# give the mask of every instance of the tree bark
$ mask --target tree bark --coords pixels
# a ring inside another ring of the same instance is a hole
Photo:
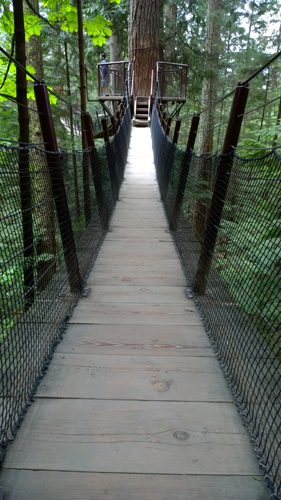
[[[55,261],[52,257],[47,259],[40,257],[45,254],[56,256],[55,222],[52,189],[45,156],[40,157],[41,163],[36,170],[34,182],[34,196],[36,206],[34,212],[37,224],[36,252],[37,256],[36,273],[37,289],[41,290],[44,289],[56,270]],[[35,70],[35,76],[40,81],[44,79],[43,57],[42,48],[41,35],[32,35],[26,45],[26,51],[28,62],[32,65]],[[30,133],[30,139],[32,143],[39,144],[43,149],[43,142],[39,118],[37,113],[29,111]],[[24,10],[29,14],[35,15],[36,12],[39,13],[39,0],[29,0],[30,8],[26,3]],[[30,100],[29,105],[30,108],[34,107],[34,102]]]
[[[120,55],[121,53],[120,48],[118,43],[118,39],[117,35],[113,33],[109,40],[110,56],[110,61],[119,61],[121,56]]]
[[[34,281],[33,258],[34,253],[33,242],[33,229],[32,214],[31,187],[29,167],[29,152],[27,146],[29,142],[29,122],[27,92],[27,83],[25,70],[26,66],[26,50],[24,24],[23,4],[21,0],[13,0],[14,25],[15,35],[15,58],[22,67],[16,66],[16,93],[18,108],[19,136],[19,143],[20,147],[18,156],[19,174],[20,195],[22,222],[23,246],[23,277],[24,299],[24,308],[27,310],[34,300]]]
[[[133,65],[134,75],[134,96],[149,96],[151,87],[151,73],[155,68],[156,61],[160,59],[161,52],[160,45],[161,14],[162,10],[163,0],[152,0],[148,2],[147,0],[131,0],[130,4],[129,25],[129,58]]]
[[[221,22],[220,18],[221,10],[221,0],[208,0],[207,23],[207,29],[205,49],[205,76],[203,84],[201,99],[201,108],[203,112],[201,116],[200,145],[200,155],[213,154],[214,122],[214,116],[215,102],[217,98],[218,76],[218,70],[221,47],[221,41],[220,37],[221,31]],[[207,201],[203,199],[196,202],[195,213],[195,229],[199,238],[202,239],[204,234],[208,212]],[[211,184],[211,176],[210,161],[203,156],[198,163],[198,176],[199,182],[203,182]],[[207,188],[206,184],[203,190],[203,197]]]
[[[75,198],[76,212],[78,218],[81,214],[80,209],[79,190],[78,185],[78,177],[77,164],[75,152],[74,126],[73,112],[73,108],[70,100],[69,109],[70,129],[71,137],[71,141],[73,160],[73,178],[74,186]],[[67,93],[70,99],[71,98],[71,84],[69,66],[68,47],[67,40],[64,43],[64,53],[65,57],[66,73]]]
[[[91,216],[90,180],[89,171],[89,160],[88,155],[85,151],[88,145],[87,142],[87,136],[86,131],[83,126],[82,115],[86,113],[87,109],[87,98],[86,75],[84,55],[84,46],[83,27],[82,4],[81,0],[76,0],[78,20],[78,37],[79,59],[80,83],[80,95],[81,117],[82,140],[83,156],[83,182],[84,204],[84,212],[86,225],[89,223]]]
[[[176,0],[170,0],[167,4],[165,8],[165,27],[166,43],[164,48],[165,58],[166,61],[176,62],[176,48],[177,40],[176,42],[177,34],[177,4]]]

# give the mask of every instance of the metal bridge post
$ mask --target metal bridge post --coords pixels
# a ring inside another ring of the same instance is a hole
[[[178,139],[181,125],[181,121],[182,120],[178,119],[176,121],[173,137],[172,143],[176,145],[178,143]]]
[[[101,167],[97,152],[95,145],[93,124],[92,119],[89,113],[84,113],[82,117],[83,126],[86,132],[87,138],[88,147],[91,148],[90,157],[90,161],[93,181],[95,189],[98,210],[101,224],[103,229],[108,230],[108,217],[104,199],[104,198]]]
[[[180,175],[175,202],[170,222],[170,226],[171,230],[177,230],[177,220],[182,206],[186,184],[188,176],[192,153],[194,146],[199,125],[200,115],[193,115],[192,119],[188,139],[186,148],[184,156],[182,162]]]
[[[113,132],[114,136],[115,135],[117,130],[116,127],[116,120],[114,116],[112,116],[111,119],[111,124]]]
[[[170,116],[167,120],[165,128],[165,134],[168,138],[169,136],[170,131],[172,120],[172,119]]]
[[[208,278],[210,270],[219,227],[226,197],[228,185],[231,173],[231,169],[234,161],[234,150],[237,146],[247,100],[249,89],[248,85],[243,85],[239,83],[236,88],[235,94],[233,100],[223,147],[222,153],[220,157],[217,174],[210,210],[200,254],[197,271],[194,279],[193,286],[194,291],[199,294],[204,294],[206,290]]]
[[[104,117],[101,121],[103,130],[107,156],[110,178],[112,193],[114,201],[118,200],[119,186],[118,178],[116,170],[116,165],[110,143],[107,125],[106,119]]]
[[[67,270],[70,289],[72,293],[78,293],[81,289],[81,281],[75,243],[70,214],[69,210],[64,182],[62,168],[53,121],[47,88],[44,82],[34,83],[34,90],[40,122],[42,134],[45,145],[46,158],[52,186],[53,194],[59,225],[65,261]]]

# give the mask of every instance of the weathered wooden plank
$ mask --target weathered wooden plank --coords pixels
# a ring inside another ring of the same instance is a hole
[[[233,410],[233,403],[203,403],[115,401],[37,399],[29,409],[29,418],[25,419],[17,435],[17,444],[12,443],[3,468],[102,472],[172,474],[214,474],[243,475],[258,474],[258,466],[238,414]]]
[[[117,267],[118,270],[125,270],[129,269],[133,273],[135,269],[135,274],[138,275],[141,269],[151,272],[156,271],[162,270],[164,276],[166,272],[171,270],[179,276],[183,277],[183,272],[179,264],[178,259],[174,258],[168,259],[165,258],[151,259],[148,257],[136,259],[134,256],[130,256],[122,261],[122,257],[116,259],[113,257],[102,257],[100,256],[95,263],[91,273],[89,274],[91,275],[97,270],[102,270],[106,272],[110,272]],[[172,283],[171,286],[175,286]]]
[[[140,258],[147,258],[151,261],[158,258],[170,260],[173,259],[178,259],[178,255],[173,243],[173,242],[164,241],[146,242],[141,243],[127,240],[125,245],[124,242],[116,241],[114,245],[109,241],[105,241],[99,253],[99,258],[108,257],[116,259],[114,260],[130,257],[134,257],[136,264]],[[178,263],[179,269],[181,265]]]
[[[158,189],[155,188],[154,190],[143,188],[135,189],[137,188],[131,188],[126,186],[126,199],[132,199],[136,200],[143,199],[149,199],[153,198],[157,200],[160,200],[160,195]],[[124,193],[121,189],[120,195],[121,199],[124,198]]]
[[[81,301],[75,309],[69,323],[77,323],[116,324],[124,324],[139,325],[137,324],[152,325],[198,325],[202,323],[193,303],[185,306],[174,304],[131,304],[101,303],[93,303]]]
[[[174,304],[193,305],[195,304],[185,297],[185,287],[153,286],[139,286],[137,285],[133,287],[125,284],[113,286],[111,285],[92,285],[89,289],[88,297],[81,299],[86,303],[95,301],[113,303],[141,303]]]
[[[137,204],[131,199],[126,198],[125,192],[123,197],[117,202],[116,206],[116,210],[132,209],[136,214],[138,211],[138,207],[141,212],[149,212],[151,216],[154,216],[154,210],[161,211],[162,214],[163,212],[163,206],[160,200],[154,200],[156,199],[152,198],[149,200],[144,200],[140,199]]]
[[[94,325],[86,324],[84,325],[74,324],[68,325],[67,330],[62,342],[57,347],[57,352],[63,353],[100,354],[132,355],[175,356],[210,356],[214,354],[202,325],[192,326],[174,326],[172,327],[164,325],[144,325],[113,325]]]
[[[139,259],[137,263],[133,257],[116,261],[110,258],[99,257],[90,273],[87,281],[89,285],[93,284],[116,285],[121,284],[126,285],[132,285],[177,286],[183,287],[187,284],[182,271],[179,265],[178,260],[174,259],[159,259],[152,261],[148,259]]]
[[[202,476],[186,475],[182,476],[162,475],[110,474],[88,473],[43,471],[21,471],[5,470],[2,474],[1,486],[8,500],[111,500],[194,500],[202,499],[213,500],[265,500],[269,494],[265,487],[263,479],[260,475],[254,476]]]
[[[163,217],[161,221],[155,221],[153,218],[144,220],[145,219],[139,218],[139,220],[133,219],[131,219],[127,217],[119,217],[116,215],[114,215],[111,220],[111,223],[114,227],[114,225],[130,227],[157,227],[157,228],[161,227],[166,230],[167,224],[167,220]]]
[[[100,284],[113,285],[118,284],[143,285],[184,286],[185,282],[182,273],[176,274],[172,269],[161,272],[161,269],[151,269],[148,267],[139,266],[139,274],[134,266],[123,266],[120,270],[117,265],[113,271],[104,265],[103,268],[97,266],[94,272],[89,275],[88,284]]]
[[[165,215],[163,208],[159,202],[152,204],[146,200],[142,200],[142,202],[137,204],[132,200],[126,202],[126,200],[123,200],[117,203],[119,203],[116,208],[116,214],[121,216],[133,218],[137,220],[142,217],[146,219],[150,219],[152,218],[156,220],[161,220]]]
[[[143,358],[138,356],[129,357],[121,356],[99,356],[83,354],[55,354],[52,363],[37,392],[37,397],[76,398],[112,399],[119,400],[130,399],[134,400],[199,401],[231,401],[232,397],[221,375],[221,371],[216,359],[206,357],[198,358],[192,357],[188,358],[178,357],[169,358],[160,356],[147,356]]]
[[[139,228],[133,227],[115,226],[111,225],[111,228],[107,235],[104,241],[122,240],[126,246],[127,240],[142,241],[160,241],[172,241],[172,238],[167,228],[163,233],[163,228]]]

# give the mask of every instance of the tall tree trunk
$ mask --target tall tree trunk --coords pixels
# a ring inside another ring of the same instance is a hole
[[[36,224],[38,228],[36,238],[36,251],[37,255],[36,274],[37,287],[40,291],[45,287],[55,272],[55,262],[54,257],[56,253],[55,223],[52,190],[46,162],[42,154],[42,162],[36,170],[33,195],[35,199],[36,206],[34,213]],[[28,62],[32,65],[35,70],[35,75],[37,79],[44,80],[43,59],[41,37],[40,35],[32,35],[26,45],[26,51]],[[38,114],[30,110],[29,116],[30,128],[30,141],[36,144],[40,142],[43,149],[41,129]],[[32,14],[39,13],[39,0],[29,0],[30,6],[25,3],[25,12]],[[35,105],[30,100],[30,109]],[[49,258],[41,258],[47,254]]]
[[[220,17],[221,11],[221,0],[208,0],[207,27],[207,32],[205,50],[205,72],[206,76],[204,77],[201,99],[201,107],[204,111],[201,120],[201,135],[200,154],[212,153],[213,149],[214,121],[214,104],[217,98],[217,91],[219,75],[219,62],[221,50],[221,41],[220,37],[221,31],[221,21]]]
[[[205,69],[206,75],[203,82],[201,101],[201,109],[204,110],[201,116],[201,123],[200,138],[201,136],[200,151],[201,155],[211,154],[213,150],[214,124],[214,116],[215,102],[217,98],[217,91],[219,74],[218,71],[221,48],[221,41],[220,37],[221,31],[221,0],[208,0],[207,25],[207,30],[205,50]],[[195,228],[199,238],[203,237],[206,221],[208,215],[207,202],[204,200],[197,202],[195,213]],[[198,169],[199,182],[203,181],[211,184],[210,161],[203,157],[199,160]]]
[[[86,77],[86,73],[84,55],[84,46],[83,27],[82,4],[81,0],[76,0],[78,20],[78,37],[79,59],[80,85],[80,96],[81,116],[81,120],[82,120],[82,115],[86,113],[87,109],[87,96]],[[82,136],[83,160],[83,181],[84,203],[84,210],[86,226],[89,222],[91,217],[91,204],[89,183],[90,183],[88,154],[85,151],[88,145],[87,142],[87,136],[86,131],[83,126],[83,122],[81,121]]]
[[[279,104],[277,115],[276,125],[279,126],[281,122],[281,99],[280,97]],[[273,138],[272,144],[272,148],[276,148],[277,146],[277,144],[278,134],[275,134]]]
[[[18,160],[19,165],[20,198],[21,204],[23,245],[23,277],[24,299],[24,306],[27,310],[34,299],[34,281],[33,258],[34,251],[33,246],[33,227],[32,216],[31,193],[31,186],[29,168],[29,153],[27,147],[29,140],[29,124],[26,74],[24,70],[26,67],[26,52],[23,7],[22,0],[13,0],[14,23],[15,41],[15,55],[16,59],[22,68],[16,67],[16,91],[18,107],[19,137],[19,143],[20,147]]]
[[[121,51],[120,50],[117,34],[113,33],[109,40],[110,56],[110,61],[119,61],[121,56],[120,55]]]
[[[113,96],[119,92],[124,92],[122,83],[123,83],[121,76],[122,75],[123,65],[116,64],[111,67],[113,71],[111,74],[111,89]],[[110,56],[110,61],[115,62],[120,60],[120,50],[118,42],[118,38],[116,34],[113,33],[109,40]]]
[[[166,44],[164,48],[165,58],[166,61],[176,62],[176,53],[177,35],[178,31],[177,26],[177,0],[169,0],[165,7],[165,26]]]
[[[276,125],[279,126],[281,122],[281,97],[280,97],[278,109],[277,114]],[[279,26],[279,31],[277,39],[277,48],[276,52],[278,53],[280,51],[281,39],[281,22]],[[275,69],[277,70],[273,70],[273,85],[277,84],[278,77],[277,79],[278,68]],[[276,148],[277,146],[277,144],[278,134],[276,133],[273,138],[272,144],[272,148]]]
[[[70,100],[69,109],[70,128],[71,138],[71,142],[73,158],[73,177],[75,196],[75,200],[77,218],[81,216],[80,208],[79,192],[78,183],[78,179],[77,164],[75,152],[74,126],[73,109],[72,105]],[[66,70],[67,93],[70,99],[71,97],[71,84],[69,66],[68,47],[67,40],[64,43],[64,50]]]
[[[149,96],[151,85],[151,73],[155,68],[156,61],[160,59],[161,52],[160,47],[160,38],[161,16],[163,0],[135,0],[131,0],[130,4],[129,27],[129,38],[128,42],[129,48],[129,58],[133,65],[134,75],[134,95]]]

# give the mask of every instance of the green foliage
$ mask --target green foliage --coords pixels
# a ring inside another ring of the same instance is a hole
[[[25,38],[28,43],[28,41],[32,35],[40,36],[41,32],[41,23],[39,18],[35,15],[25,13],[24,15],[25,33]]]
[[[238,174],[235,187],[236,193],[231,203],[230,219],[226,209],[221,226],[216,251],[215,266],[220,275],[227,285],[229,290],[239,305],[256,323],[264,335],[271,335],[272,331],[278,328],[278,317],[280,313],[281,287],[280,275],[281,257],[281,220],[278,205],[278,166],[274,165],[273,157],[269,156],[266,160],[260,159],[257,168],[257,173],[249,177],[248,184],[245,178],[245,171]],[[243,168],[247,168],[246,163]]]
[[[94,45],[102,46],[105,42],[108,37],[112,34],[111,26],[111,22],[100,15],[96,15],[93,20],[85,21],[84,26],[86,31],[88,35],[92,40]]]

